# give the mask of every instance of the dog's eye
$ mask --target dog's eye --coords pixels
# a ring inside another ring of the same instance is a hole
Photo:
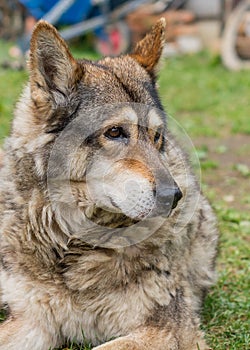
[[[154,144],[157,144],[159,141],[161,137],[162,130],[160,129],[158,129],[155,134],[154,139]]]
[[[127,138],[127,136],[123,128],[121,127],[117,127],[115,126],[111,128],[106,131],[104,135],[108,138],[111,139],[115,140],[120,139]]]

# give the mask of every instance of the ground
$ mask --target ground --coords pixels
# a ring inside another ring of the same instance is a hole
[[[202,152],[201,157],[201,165],[203,168],[207,167],[206,171],[203,171],[203,181],[206,183],[207,187],[214,190],[214,197],[220,199],[224,202],[224,207],[231,208],[241,211],[249,212],[250,208],[250,183],[249,179],[250,171],[250,144],[249,135],[239,134],[229,136],[219,139],[214,137],[198,138],[194,141],[196,148]]]
[[[219,58],[205,52],[198,55],[171,59],[163,61],[159,80],[160,92],[164,105],[170,116],[184,128],[194,144],[201,167],[202,189],[208,197],[218,217],[218,223],[221,234],[218,264],[218,281],[206,300],[203,315],[203,325],[208,342],[213,350],[246,350],[250,348],[250,303],[249,299],[250,279],[250,146],[250,72],[243,72],[231,73],[222,66]],[[0,144],[8,133],[13,106],[27,77],[27,72],[16,72],[0,69]],[[0,42],[0,60],[5,58],[8,46]],[[85,48],[74,48],[75,53],[81,57],[86,57]],[[72,345],[68,345],[72,349],[80,349]]]

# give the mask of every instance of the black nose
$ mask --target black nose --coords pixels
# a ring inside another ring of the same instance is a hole
[[[181,190],[177,186],[173,188],[168,188],[162,189],[160,190],[157,196],[159,205],[162,207],[168,208],[169,210],[174,209],[177,205],[178,202],[182,197],[183,196]]]

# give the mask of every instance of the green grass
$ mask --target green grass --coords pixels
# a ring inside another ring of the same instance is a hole
[[[19,95],[22,89],[23,85],[27,78],[27,73],[22,71],[15,71],[7,70],[0,69],[0,144],[2,143],[4,138],[9,131],[10,127],[10,123],[12,116],[14,103],[16,102]],[[11,45],[0,40],[0,62],[10,60],[6,53],[10,46]]]
[[[239,72],[232,74],[221,65],[219,60],[205,52],[202,54],[176,59],[172,59],[165,63],[161,72],[159,83],[161,87],[161,95],[169,113],[179,120],[190,136],[196,136],[200,135],[209,136],[213,135],[218,136],[222,136],[226,133],[230,132],[235,133],[239,132],[250,134],[249,112],[250,108],[249,90],[250,88],[250,80],[246,78],[246,72]]]
[[[250,140],[250,124],[249,120],[250,102],[250,72],[244,72],[230,73],[224,68],[217,57],[213,57],[207,53],[197,55],[170,59],[163,64],[159,81],[160,87],[160,94],[169,114],[175,118],[187,131],[191,138],[195,141],[197,137],[204,139],[204,145],[209,137],[219,140],[240,133],[248,135]],[[208,342],[213,350],[246,350],[250,348],[250,303],[249,299],[250,283],[250,213],[243,207],[228,207],[222,199],[216,195],[215,189],[204,184],[203,187],[205,192],[209,197],[218,216],[219,226],[221,232],[220,249],[218,264],[218,282],[206,300],[203,315],[203,325]],[[27,77],[26,72],[15,72],[0,70],[0,142],[8,133],[13,107],[16,100]],[[218,162],[208,157],[208,150],[205,145],[197,151],[201,160],[203,176],[206,182],[206,175],[213,176],[216,181]],[[227,176],[227,181],[231,182],[232,189],[243,185],[243,181],[249,181],[248,168],[237,164],[235,169],[239,174],[239,178],[231,179]],[[223,155],[228,149],[223,145],[219,145],[216,152]],[[250,195],[246,191],[244,201],[246,207],[250,202]],[[74,51],[79,57],[83,53],[81,49],[75,47]],[[72,344],[67,348],[77,350],[81,349]],[[244,150],[246,158],[249,158],[249,148]],[[7,48],[0,43],[1,50]],[[88,53],[88,57],[92,57],[92,52]],[[219,188],[221,183],[215,184]],[[240,202],[240,198],[236,199]]]
[[[203,316],[208,341],[214,350],[224,349],[229,350],[242,349],[246,350],[250,348],[250,319],[249,290],[250,286],[249,261],[249,244],[250,222],[250,214],[232,210],[226,210],[220,206],[215,207],[219,217],[221,236],[219,260],[218,262],[219,278],[218,282],[209,295],[206,300]]]
[[[23,86],[24,82],[27,78],[27,73],[23,72],[8,71],[8,72],[0,70],[0,129],[0,144],[6,135],[9,131],[10,127],[10,122],[13,111],[14,101],[17,101],[18,96],[19,96]]]

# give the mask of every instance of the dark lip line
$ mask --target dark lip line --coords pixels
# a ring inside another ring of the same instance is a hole
[[[120,210],[121,210],[114,200],[113,199],[112,197],[108,196],[109,199],[112,205],[116,208]]]

